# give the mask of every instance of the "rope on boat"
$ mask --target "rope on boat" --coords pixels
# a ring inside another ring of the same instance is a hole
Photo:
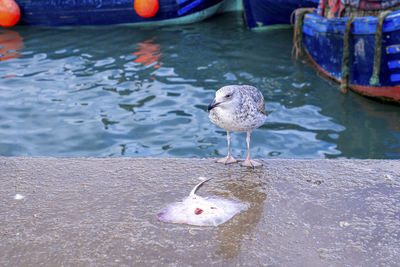
[[[350,32],[351,26],[355,19],[355,17],[350,17],[346,24],[343,39],[343,53],[342,57],[341,74],[341,78],[340,89],[342,93],[347,93],[348,89],[349,72],[349,63],[350,59],[349,42]]]
[[[376,24],[375,41],[374,60],[373,73],[371,77],[369,82],[371,86],[378,86],[380,82],[379,79],[381,60],[382,45],[383,23],[386,17],[392,12],[390,9],[379,14],[378,19],[377,26]]]
[[[293,41],[292,56],[294,56],[296,60],[298,59],[301,53],[302,49],[302,42],[303,32],[302,30],[304,22],[304,18],[306,14],[311,13],[312,13],[314,9],[312,8],[297,8],[292,14],[292,16],[294,12],[295,16],[294,30]]]

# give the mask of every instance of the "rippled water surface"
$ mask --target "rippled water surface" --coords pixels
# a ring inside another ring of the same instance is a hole
[[[158,28],[142,28],[122,26],[61,28],[19,27],[11,29],[0,29],[0,156],[121,156],[168,157],[216,157],[226,154],[226,133],[210,123],[206,107],[213,100],[216,89],[229,84],[248,84],[256,86],[263,92],[269,117],[266,124],[253,132],[251,140],[252,155],[256,157],[307,158],[341,157],[356,158],[400,158],[400,107],[382,104],[354,94],[340,95],[337,85],[318,76],[312,67],[292,60],[291,55],[292,29],[251,31],[246,28],[239,13],[229,13],[192,25]],[[246,157],[245,133],[232,134],[232,152],[235,157]]]

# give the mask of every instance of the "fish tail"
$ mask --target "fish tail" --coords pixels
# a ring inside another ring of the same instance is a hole
[[[189,196],[192,197],[196,194],[195,193],[200,186],[201,186],[206,182],[212,179],[213,178],[209,178],[207,179],[203,181],[202,181],[195,186],[190,193]]]

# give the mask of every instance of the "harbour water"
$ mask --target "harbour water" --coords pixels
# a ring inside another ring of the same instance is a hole
[[[136,157],[218,157],[226,154],[226,139],[224,131],[211,124],[208,118],[207,106],[212,100],[217,89],[228,84],[248,84],[258,87],[264,95],[268,117],[266,124],[252,133],[251,150],[253,158],[372,158],[387,159],[400,158],[400,107],[380,103],[353,93],[341,94],[336,84],[321,77],[304,59],[296,62],[291,58],[292,40],[292,29],[286,28],[263,31],[249,31],[244,24],[240,13],[226,13],[200,23],[181,26],[150,28],[141,28],[123,25],[100,27],[51,28],[19,26],[11,29],[0,29],[0,156],[111,157],[131,156]],[[232,137],[232,154],[242,159],[246,154],[245,133],[234,133]]]

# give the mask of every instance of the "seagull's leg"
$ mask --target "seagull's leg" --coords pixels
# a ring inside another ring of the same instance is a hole
[[[216,160],[216,162],[221,163],[227,164],[236,163],[237,161],[236,159],[232,157],[230,150],[230,142],[231,138],[230,133],[231,132],[227,131],[227,135],[228,149],[228,153],[227,157]]]
[[[250,137],[251,131],[247,131],[246,141],[247,143],[248,153],[247,157],[243,163],[240,164],[243,166],[254,168],[257,167],[262,166],[262,163],[259,162],[254,160],[250,159]]]

